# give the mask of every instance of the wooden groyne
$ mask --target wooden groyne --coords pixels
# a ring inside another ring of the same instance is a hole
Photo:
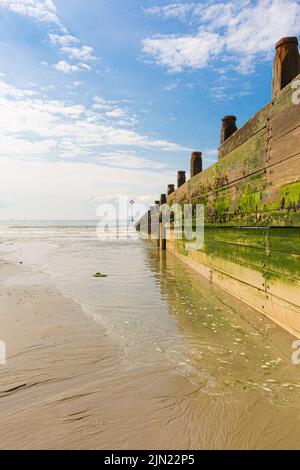
[[[191,160],[191,177],[187,182],[185,172],[178,172],[176,191],[172,184],[168,186],[167,204],[171,206],[175,204],[203,204],[205,208],[205,245],[200,251],[186,251],[184,239],[177,240],[172,227],[162,227],[162,218],[158,219],[159,246],[175,255],[209,280],[251,305],[300,338],[300,60],[297,38],[283,38],[277,43],[273,71],[272,100],[238,130],[235,116],[226,116],[222,119],[221,138],[218,162],[202,171],[202,152],[193,152]],[[155,205],[146,215],[149,223],[160,215]],[[163,194],[160,204],[164,204],[165,200]],[[167,231],[166,240],[161,240]]]

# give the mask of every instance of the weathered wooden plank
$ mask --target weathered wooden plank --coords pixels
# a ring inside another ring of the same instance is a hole
[[[295,254],[300,255],[300,228],[296,228],[292,227],[293,228],[283,227],[274,227],[269,229],[269,241],[270,251],[274,253],[275,252]]]
[[[300,105],[292,104],[278,113],[273,115],[270,120],[269,127],[271,136],[273,142],[300,126]]]
[[[286,284],[293,284],[300,281],[300,258],[299,254],[284,253],[270,250],[270,253],[266,260],[266,274],[269,279],[275,279],[285,283]]]
[[[280,279],[276,278],[277,279],[271,279],[267,280],[267,299],[270,295],[276,296],[277,300],[285,301],[294,306],[300,308],[300,298],[299,294],[300,288],[300,282],[298,279],[293,283],[288,283],[284,282]]]
[[[234,182],[263,168],[265,164],[265,155],[268,142],[268,135],[265,127],[253,136],[252,136],[245,142],[235,149],[223,160],[216,164],[216,176],[219,180],[221,184]]]
[[[269,118],[272,119],[272,117],[277,115],[285,109],[290,106],[293,105],[292,97],[294,89],[293,88],[293,83],[296,81],[300,80],[300,75],[298,75],[292,82],[283,89],[277,97],[270,102],[271,106],[269,109],[270,115],[269,113]]]
[[[269,164],[272,164],[278,161],[286,160],[300,152],[300,125],[286,134],[284,134],[273,142],[271,139],[270,146],[270,150],[269,155],[270,157]]]
[[[273,166],[268,168],[265,174],[266,189],[269,193],[269,203],[274,205],[270,207],[272,209],[281,208],[282,197],[286,196],[289,186],[300,181],[300,153],[291,158],[287,161],[280,161]],[[294,201],[297,205],[299,201],[300,191],[300,185],[294,185]],[[283,207],[289,207],[285,203]],[[276,201],[277,205],[274,204]]]
[[[234,133],[225,143],[220,146],[219,151],[219,159],[221,160],[229,154],[234,150],[247,141],[248,139],[267,126],[267,119],[270,113],[271,103],[269,103],[256,114]]]
[[[212,228],[205,228],[205,241],[208,241],[210,243],[228,244],[232,246],[236,245],[250,247],[260,249],[265,249],[265,230],[262,228],[247,228],[235,227],[237,228],[229,227],[216,227]]]

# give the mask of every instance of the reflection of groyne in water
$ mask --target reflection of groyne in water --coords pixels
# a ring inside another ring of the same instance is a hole
[[[272,100],[238,130],[235,116],[225,116],[222,121],[221,140],[218,162],[202,172],[202,154],[196,151],[191,158],[191,178],[187,182],[185,172],[177,172],[177,191],[169,184],[166,198],[169,206],[176,204],[205,204],[205,246],[200,250],[187,252],[184,240],[175,240],[173,227],[166,231],[159,215],[159,204],[155,204],[141,220],[137,226],[137,230],[146,231],[149,238],[159,234],[158,246],[172,253],[210,280],[210,284],[216,284],[253,306],[296,335],[300,336],[300,58],[297,38],[284,38],[277,43],[273,71]],[[164,204],[165,198],[163,194],[160,203]],[[169,236],[164,240],[165,231]]]
[[[241,310],[241,302],[217,286],[209,287],[209,281],[190,270],[175,257],[168,254],[162,255],[154,247],[146,251],[150,267],[156,272],[162,294],[167,301],[168,313],[176,318],[177,324],[185,339],[185,358],[180,357],[185,363],[188,356],[187,369],[200,377],[202,372],[218,381],[218,387],[222,388],[222,384],[233,385],[238,388],[246,385],[263,390],[267,378],[274,383],[271,387],[276,394],[276,401],[282,393],[283,404],[287,398],[285,389],[280,387],[282,383],[298,381],[299,376],[291,360],[290,337],[283,330],[261,315],[255,313],[252,308],[245,304]],[[297,389],[295,399],[299,401],[300,393]]]

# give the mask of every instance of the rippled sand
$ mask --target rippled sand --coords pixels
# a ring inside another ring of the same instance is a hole
[[[132,310],[153,317],[160,327],[153,340],[150,324],[126,313],[131,322],[127,334],[114,319],[120,338],[84,311],[79,303],[64,296],[46,276],[37,276],[26,262],[20,265],[5,261],[0,264],[0,338],[7,342],[7,366],[0,368],[0,448],[111,449],[167,449],[298,448],[300,440],[300,368],[291,364],[291,336],[253,310],[218,290],[211,290],[204,280],[171,257],[158,258],[156,250],[140,245],[139,250],[146,250],[145,280],[137,276],[144,290],[141,295],[146,305],[132,303]],[[132,301],[135,290],[123,292],[121,277],[114,301],[120,305],[117,315],[122,315],[122,308]],[[120,257],[118,274],[125,277]],[[106,307],[104,291],[100,291],[103,302],[103,311]],[[158,311],[162,318],[161,324],[154,314]],[[150,297],[146,291],[155,288]],[[128,270],[128,257],[123,255]]]

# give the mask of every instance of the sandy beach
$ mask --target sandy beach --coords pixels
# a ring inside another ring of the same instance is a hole
[[[39,285],[20,286],[18,282],[29,285],[32,281],[32,272],[24,266],[1,261],[0,270],[2,279],[11,279],[9,288],[0,287],[0,309],[1,337],[7,344],[7,365],[1,369],[0,402],[0,449],[106,449],[165,448],[184,448],[190,443],[186,439],[182,442],[175,422],[169,421],[168,407],[174,402],[174,394],[180,393],[184,397],[185,393],[193,391],[195,387],[188,390],[180,376],[173,376],[166,366],[131,368],[125,367],[122,360],[122,352],[108,337],[99,324],[85,314],[77,303],[63,296],[53,288]],[[162,423],[169,427],[168,433]]]
[[[292,337],[261,315],[222,292],[214,291],[214,297],[207,297],[209,290],[204,280],[171,257],[160,261],[154,251],[145,252],[145,246],[138,241],[131,246],[110,244],[100,252],[102,261],[98,265],[110,274],[106,280],[93,280],[95,248],[94,242],[79,241],[78,245],[57,241],[55,245],[35,245],[31,240],[5,243],[0,269],[0,338],[7,345],[7,364],[0,367],[0,449],[172,449],[297,448],[299,441],[299,396],[298,369],[290,364],[290,346]],[[60,273],[65,265],[69,270],[60,278],[47,275],[46,250]],[[76,292],[84,297],[89,294],[96,312],[105,312],[104,316],[89,314],[83,308],[88,303],[76,301]],[[34,267],[27,261],[37,255],[38,246],[40,251],[41,262]],[[135,265],[128,269],[128,257],[132,256],[135,249]],[[91,245],[91,261],[84,249]],[[74,290],[74,299],[64,293]],[[74,272],[75,261],[81,268]],[[62,267],[57,262],[65,256]]]
[[[81,433],[81,423],[88,420],[92,432],[101,433],[104,416],[101,416],[101,411],[90,413],[95,401],[91,395],[99,393],[99,369],[101,364],[101,380],[105,380],[105,373],[117,360],[118,352],[105,336],[98,324],[84,315],[79,305],[63,296],[53,289],[39,286],[22,288],[16,284],[7,289],[0,287],[1,303],[1,337],[7,344],[7,366],[1,370],[0,407],[1,422],[0,441],[0,448],[40,448],[87,447],[86,439]],[[1,277],[29,274],[23,266],[1,261]],[[95,442],[90,435],[90,443]]]
[[[78,304],[64,297],[53,289],[39,286],[21,287],[13,283],[9,289],[0,288],[1,304],[1,336],[7,345],[7,366],[1,370],[0,409],[1,424],[0,437],[0,449],[75,449],[140,447],[158,445],[160,424],[158,419],[156,432],[145,433],[141,439],[139,428],[143,422],[143,409],[147,409],[147,389],[155,388],[155,383],[164,373],[164,369],[153,371],[146,375],[143,371],[125,371],[122,367],[121,351],[109,340],[101,327],[91,318],[85,315]],[[23,266],[1,261],[1,277],[19,275],[24,278],[31,275]],[[141,388],[142,394],[135,394],[137,383]],[[131,427],[130,421],[136,422]]]

